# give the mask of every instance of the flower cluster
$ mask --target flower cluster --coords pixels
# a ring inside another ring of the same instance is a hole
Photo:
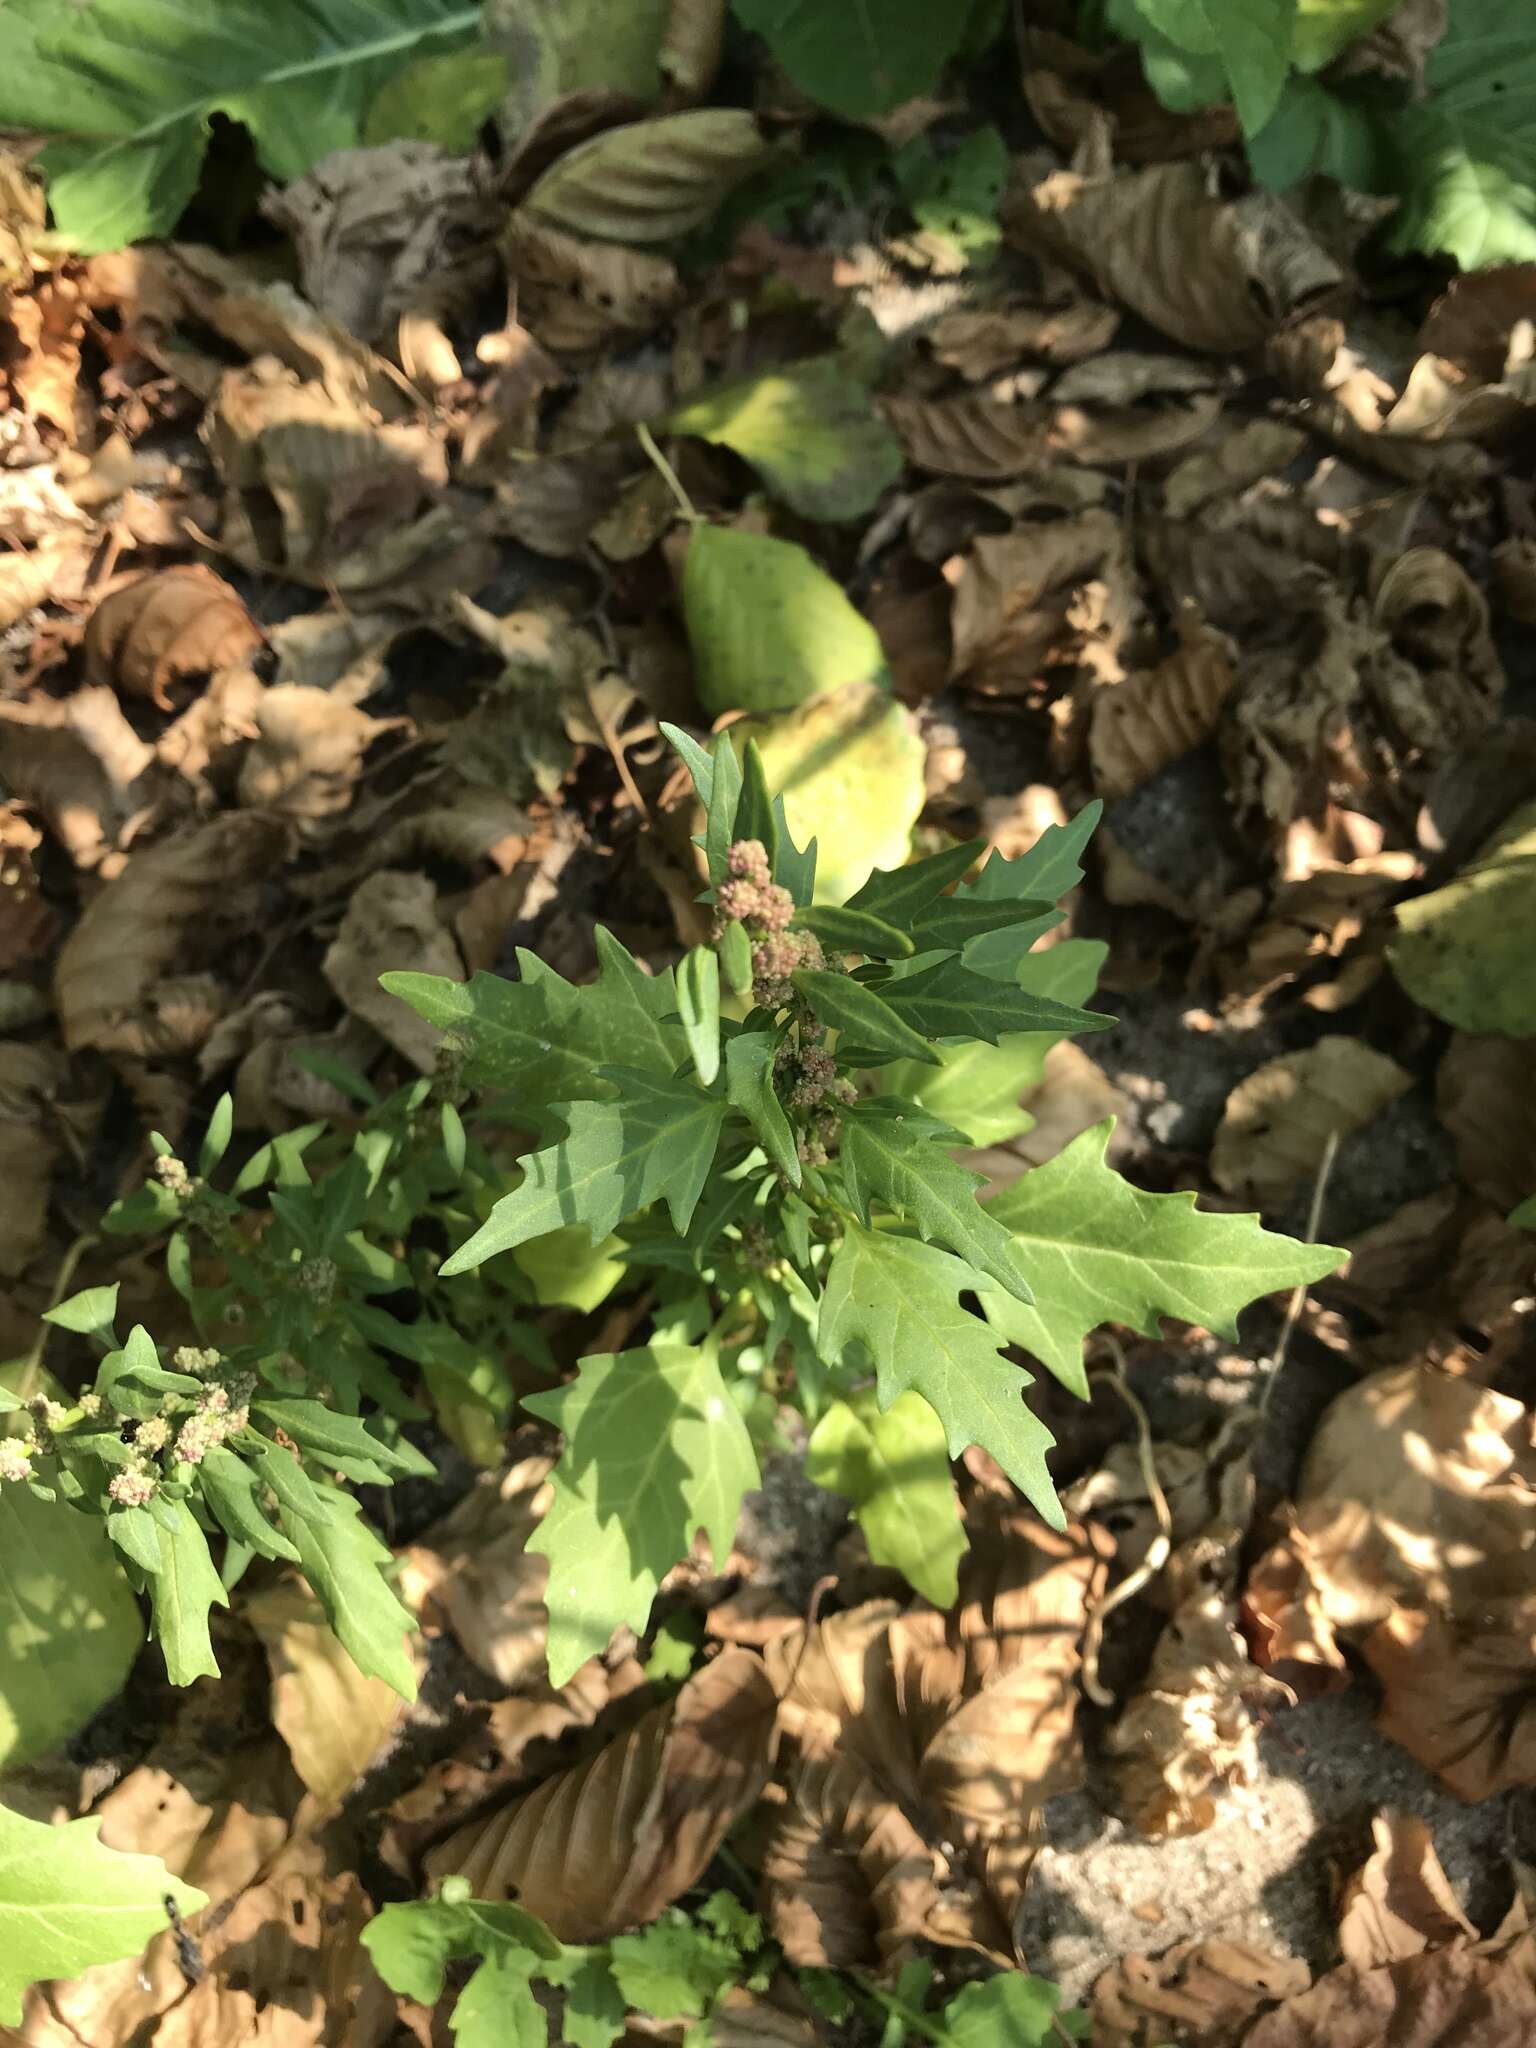
[[[13,1437],[0,1437],[0,1481],[22,1482],[31,1477],[32,1463],[35,1447],[31,1442]]]
[[[759,840],[736,841],[727,852],[728,879],[720,884],[716,892],[717,938],[728,922],[740,921],[751,942],[754,1002],[761,1007],[779,1009],[793,1000],[792,975],[797,969],[824,965],[822,951],[813,934],[788,930],[796,906],[790,892],[772,882],[768,852]]]
[[[179,1199],[189,1199],[196,1191],[197,1183],[184,1162],[173,1155],[160,1155],[155,1160],[153,1169],[158,1180],[168,1191]]]

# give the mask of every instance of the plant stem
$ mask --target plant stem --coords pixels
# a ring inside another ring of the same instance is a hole
[[[683,518],[693,525],[702,524],[702,517],[693,504],[675,470],[662,451],[645,423],[639,422],[635,429],[637,437],[649,458],[663,477],[676,501]]]

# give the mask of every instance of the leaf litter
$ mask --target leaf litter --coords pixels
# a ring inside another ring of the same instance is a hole
[[[877,138],[867,72],[822,79],[808,10],[737,5],[772,52],[755,108],[711,104],[725,10],[673,0],[606,44],[522,3],[496,10],[511,68],[411,74],[401,107],[463,85],[454,129],[423,136],[348,100],[314,161],[290,155],[269,101],[241,105],[266,179],[261,233],[203,248],[146,182],[109,236],[94,142],[53,177],[58,239],[22,157],[3,161],[4,576],[0,578],[0,1309],[22,1333],[156,1123],[175,1140],[227,1077],[252,1144],[347,1104],[325,1064],[429,1072],[439,1035],[377,988],[380,971],[507,969],[519,944],[585,980],[598,913],[651,968],[692,944],[698,874],[658,721],[756,734],[798,839],[816,832],[830,901],[916,847],[988,836],[1011,857],[1096,796],[1110,847],[1043,948],[1095,946],[1116,1028],[1085,1050],[999,1047],[998,1120],[971,1155],[1006,1206],[1023,1161],[1088,1174],[1104,1117],[1145,1202],[1199,1188],[1297,1229],[1313,1196],[1351,1265],[1242,1340],[1175,1321],[1183,1295],[1094,1282],[1066,1331],[1019,1312],[1001,1330],[1027,1356],[1065,1355],[1107,1321],[1129,1349],[1052,1457],[1078,1518],[1063,1537],[1032,1521],[984,1453],[971,1454],[960,1520],[918,1564],[959,1606],[931,1609],[894,1575],[912,1533],[866,1515],[856,1472],[943,1446],[821,1437],[859,1533],[751,1493],[736,1551],[677,1562],[649,1638],[621,1633],[559,1688],[545,1674],[549,1432],[499,1443],[477,1483],[459,1451],[395,1545],[432,1683],[411,1710],[340,1656],[302,1581],[272,1575],[222,1622],[245,1662],[231,1726],[205,1680],[179,1700],[135,1672],[132,1727],[100,1719],[67,1762],[10,1772],[4,1798],[161,1858],[211,1903],[136,1959],[34,1992],[18,2040],[371,2042],[435,2024],[363,1965],[360,1933],[383,1898],[460,1873],[580,1942],[634,1929],[726,1874],[746,1885],[789,1965],[897,1974],[919,1957],[1060,1975],[1111,2048],[1428,2048],[1526,2038],[1536,1983],[1509,1850],[1533,1782],[1530,1377],[1536,1238],[1509,1219],[1536,1191],[1531,1085],[1529,656],[1536,528],[1518,459],[1533,407],[1529,263],[1373,289],[1375,221],[1212,174],[1234,116],[1161,107],[1135,65],[1028,24],[1022,92],[1050,149],[1010,133],[983,223],[923,194],[963,137],[965,100],[914,99],[892,183],[862,189],[825,150],[802,89]],[[717,2041],[842,2039],[775,1986],[746,1990],[714,2022]],[[1444,25],[1407,6],[1349,60],[1424,73]],[[557,1349],[604,1303],[555,1282],[540,1313]],[[204,144],[190,118],[146,145],[189,188]],[[93,1247],[89,1277],[136,1284],[127,1263]],[[430,45],[441,9],[411,5],[408,39]],[[1445,203],[1420,188],[1392,234]]]

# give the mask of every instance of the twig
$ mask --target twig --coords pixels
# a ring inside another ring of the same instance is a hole
[[[1300,1282],[1292,1291],[1274,1350],[1268,1362],[1268,1369],[1258,1405],[1256,1427],[1266,1416],[1275,1384],[1284,1368],[1291,1340],[1300,1318],[1309,1289],[1308,1283]],[[1316,1241],[1320,1227],[1325,1198],[1340,1142],[1339,1131],[1336,1127],[1330,1130],[1315,1180],[1303,1241],[1310,1244]]]
[[[1110,1379],[1136,1423],[1138,1455],[1143,1481],[1158,1524],[1158,1532],[1140,1563],[1096,1604],[1085,1625],[1082,1652],[1081,1681],[1086,1697],[1103,1709],[1114,1705],[1114,1696],[1099,1679],[1098,1664],[1105,1620],[1115,1610],[1135,1595],[1161,1571],[1171,1553],[1172,1516],[1156,1470],[1151,1424],[1145,1408],[1128,1383],[1124,1353],[1117,1339],[1106,1332],[1103,1340],[1110,1353],[1110,1364],[1101,1371]]]

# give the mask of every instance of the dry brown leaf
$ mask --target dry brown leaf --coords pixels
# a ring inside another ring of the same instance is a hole
[[[507,1807],[458,1831],[425,1859],[430,1876],[464,1875],[480,1899],[515,1898],[566,1941],[593,1941],[651,1919],[698,1879],[733,1821],[759,1796],[771,1766],[771,1736],[776,1700],[761,1659],[744,1650],[728,1649],[692,1677],[672,1701],[656,1707],[588,1762],[563,1772]]]
[[[1413,1077],[1395,1062],[1358,1039],[1334,1035],[1307,1049],[1266,1062],[1229,1094],[1211,1151],[1211,1175],[1224,1190],[1270,1203],[1280,1200],[1317,1171],[1333,1133],[1343,1138],[1364,1127],[1413,1085]]]
[[[1042,129],[1052,142],[1069,151],[1109,133],[1117,160],[1133,163],[1156,162],[1197,155],[1235,143],[1240,138],[1235,110],[1227,104],[1180,114],[1162,106],[1146,82],[1139,50],[1117,43],[1101,54],[1085,50],[1062,35],[1030,25],[1021,29],[1025,97]]]
[[[596,349],[617,334],[647,333],[665,321],[682,295],[676,266],[663,256],[565,232],[547,220],[519,209],[506,224],[501,250],[518,291],[519,319],[544,347],[558,353]]]
[[[76,688],[67,698],[0,699],[0,771],[9,790],[41,812],[78,867],[100,866],[123,836],[126,825],[148,806],[145,778],[154,751],[135,734],[110,688]]]
[[[42,540],[25,553],[18,549],[0,554],[0,631],[4,631],[50,597],[61,598],[72,593],[95,554],[95,535],[65,534]]]
[[[8,975],[46,953],[57,930],[58,916],[40,894],[35,857],[43,836],[17,803],[0,803],[0,975]],[[0,1031],[12,1028],[0,1024]]]
[[[1506,615],[1524,625],[1536,624],[1536,537],[1520,534],[1497,544],[1492,552],[1492,589],[1499,606]]]
[[[547,1509],[552,1494],[547,1482],[554,1460],[541,1454],[520,1459],[498,1476],[483,1477],[445,1519],[402,1554],[412,1608],[424,1607],[451,1630],[468,1656],[509,1690],[520,1688],[543,1670],[547,1627],[544,1599],[549,1560],[527,1549],[527,1540]]]
[[[232,780],[234,758],[257,733],[257,715],[266,686],[251,669],[223,669],[214,674],[207,687],[163,733],[155,746],[156,761],[194,786],[200,795],[211,799],[215,780],[227,788],[226,772]]]
[[[15,350],[6,350],[5,381],[26,415],[53,430],[53,438],[72,445],[77,440],[81,346],[86,330],[87,306],[78,278],[64,270],[39,281],[28,295],[9,294],[5,318],[16,338]]]
[[[623,243],[666,242],[691,231],[710,217],[726,193],[770,162],[775,154],[751,112],[709,107],[612,127],[567,151],[536,180],[523,199],[523,210],[541,224],[563,232]]]
[[[1162,504],[1171,519],[1186,519],[1217,497],[1238,493],[1264,478],[1281,474],[1308,444],[1304,432],[1274,420],[1260,418],[1244,422],[1223,437],[1214,448],[1187,457],[1165,478]]]
[[[1511,1943],[1494,1942],[1443,1949],[1366,1971],[1347,1964],[1322,1977],[1313,1987],[1258,2022],[1243,2048],[1527,2048],[1536,2025],[1536,1944],[1527,1933]]]
[[[1459,563],[1441,549],[1421,547],[1410,549],[1392,561],[1374,591],[1373,616],[1401,653],[1405,654],[1424,677],[1423,690],[1432,700],[1459,690],[1484,703],[1490,713],[1506,691],[1504,668],[1492,641],[1487,600]],[[1384,707],[1399,718],[1406,739],[1420,746],[1433,744],[1434,734],[1422,732],[1418,718],[1402,716],[1394,700]]]
[[[1096,2048],[1237,2048],[1260,2011],[1307,1989],[1312,1976],[1305,1963],[1243,1943],[1212,1938],[1180,1944],[1154,1960],[1143,1956],[1126,1956],[1096,1981],[1090,2000]]]
[[[398,728],[404,721],[375,719],[334,691],[298,684],[273,684],[253,704],[255,736],[242,761],[238,785],[239,802],[250,808],[265,810],[313,824],[348,810],[369,748],[381,734]]]
[[[1447,360],[1464,375],[1483,383],[1497,382],[1509,363],[1512,332],[1521,321],[1536,321],[1536,264],[1522,263],[1496,266],[1458,275],[1431,307],[1420,328],[1419,344],[1426,353]]]
[[[1492,1798],[1512,1788],[1536,1785],[1536,1701],[1531,1697],[1530,1676],[1536,1665],[1536,1598],[1529,1589],[1531,1568],[1526,1564],[1527,1585],[1520,1593],[1488,1600],[1461,1622],[1442,1613],[1399,1609],[1382,1621],[1361,1644],[1362,1653],[1384,1690],[1376,1725],[1437,1775],[1458,1796],[1470,1802]]]
[[[384,972],[408,969],[464,980],[464,972],[456,946],[439,913],[436,888],[427,875],[382,868],[363,880],[352,896],[337,934],[321,964],[327,981],[351,1013],[366,1022],[425,1074],[434,1070],[441,1033],[378,984]]]
[[[1437,1858],[1428,1826],[1415,1814],[1393,1813],[1377,1817],[1372,1824],[1374,1851],[1346,1889],[1339,1922],[1339,1943],[1345,1962],[1364,1970],[1462,1941],[1476,1941],[1477,1933],[1462,1911]]]
[[[245,1601],[242,1611],[266,1650],[272,1678],[271,1711],[273,1724],[286,1743],[295,1768],[322,1813],[335,1812],[368,1769],[403,1717],[406,1702],[389,1685],[360,1671],[326,1621],[319,1603],[304,1583],[290,1578]]]
[[[198,564],[184,564],[155,572],[106,597],[93,614],[85,635],[86,679],[91,684],[115,684],[127,694],[150,699],[160,710],[171,711],[170,685],[221,669],[243,667],[263,644],[263,636],[235,591],[212,571]]]
[[[1033,357],[1054,363],[1073,363],[1108,347],[1121,321],[1119,310],[1088,299],[1079,299],[1052,307],[1018,302],[978,311],[961,311],[945,314],[926,332],[925,339],[936,360],[975,382],[986,381]]]
[[[912,463],[939,474],[982,480],[1004,480],[1049,467],[1060,460],[1049,411],[979,394],[947,399],[894,398],[883,401],[883,413]]]
[[[1436,1104],[1441,1121],[1454,1142],[1461,1179],[1500,1211],[1509,1212],[1536,1190],[1536,1042],[1455,1034],[1442,1057],[1436,1076]]]
[[[44,1242],[55,1166],[62,1149],[62,1131],[49,1111],[67,1071],[62,1056],[51,1046],[0,1040],[0,1153],[6,1164],[0,1179],[0,1277],[13,1278],[23,1272]]]
[[[1362,955],[1353,951],[1359,941],[1377,973],[1384,963],[1385,911],[1395,896],[1418,873],[1419,861],[1410,853],[1382,853],[1353,862],[1321,863],[1301,879],[1286,882],[1276,891],[1268,917],[1245,938],[1242,954],[1222,971],[1228,999],[1237,1002],[1258,1000],[1324,962],[1350,955],[1352,966]],[[1311,988],[1303,999],[1313,1002],[1322,991]]]
[[[1181,646],[1153,669],[1134,673],[1121,682],[1094,693],[1088,748],[1096,792],[1110,800],[1123,797],[1211,735],[1235,679],[1233,642],[1224,634],[1214,631],[1191,606],[1182,608],[1177,621]]]
[[[1200,165],[1176,163],[1099,178],[1059,171],[1032,186],[1005,194],[1003,218],[1006,237],[1026,250],[1064,260],[1092,278],[1101,291],[1184,345],[1224,354],[1257,346],[1286,319],[1342,282],[1342,271],[1276,195],[1255,192],[1233,203],[1211,197]]]
[[[811,2014],[788,1978],[770,1988],[770,1996],[763,1997],[738,1987],[731,1989],[715,2009],[710,2022],[713,2048],[818,2048],[821,2037]]]
[[[1137,589],[1121,523],[1106,511],[1090,510],[1077,516],[979,537],[955,575],[952,620],[954,678],[990,695],[1026,694],[1035,688],[1046,661],[1083,660],[1091,642],[1099,665],[1114,670],[1138,615]],[[1103,593],[1100,603],[1093,602],[1094,585]]]
[[[147,1016],[156,987],[192,950],[203,960],[214,959],[230,930],[248,926],[250,910],[264,877],[282,860],[288,830],[277,820],[235,811],[175,835],[131,857],[123,871],[93,899],[60,950],[55,967],[55,998],[66,1046],[73,1051],[85,1047],[140,1056],[152,1049]]]
[[[1220,392],[1196,391],[1184,398],[1172,398],[1145,405],[1107,405],[1089,409],[1067,404],[1054,407],[1051,419],[1052,444],[1058,455],[1083,464],[1110,467],[1147,463],[1202,441],[1219,416],[1223,402]]]

